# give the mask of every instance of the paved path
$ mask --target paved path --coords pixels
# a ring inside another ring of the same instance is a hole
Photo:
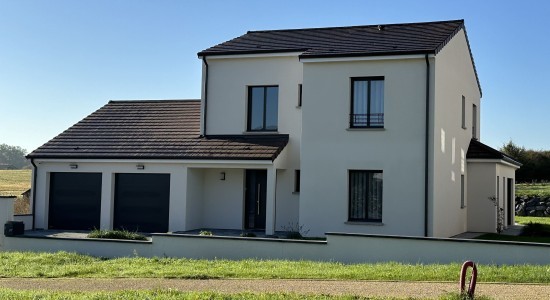
[[[25,278],[0,278],[0,287],[13,289],[28,290],[87,291],[104,291],[169,288],[185,291],[216,291],[224,293],[253,292],[291,292],[301,294],[351,295],[368,296],[435,298],[446,293],[458,291],[458,283],[438,282],[410,282],[364,281],[312,280],[246,280],[238,279],[216,280],[201,280],[128,278],[106,279],[82,278],[33,279]],[[481,283],[477,285],[476,294],[489,296],[496,299],[550,299],[550,285]]]

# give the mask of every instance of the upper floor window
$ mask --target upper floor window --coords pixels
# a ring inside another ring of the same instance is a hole
[[[278,131],[278,86],[252,86],[248,88],[248,114],[247,131]]]
[[[477,140],[478,139],[477,134],[477,114],[478,116],[477,110],[477,106],[474,104],[473,103],[472,110],[472,137]]]
[[[297,107],[301,107],[302,105],[302,84],[299,84],[298,87],[298,102]]]
[[[384,77],[364,77],[360,78],[352,78],[352,83],[350,123],[350,128],[365,127],[384,127]]]
[[[349,208],[348,221],[382,222],[382,199],[383,175],[382,171],[350,170],[349,173]]]
[[[463,129],[466,129],[466,100],[465,96],[462,96],[462,101],[461,105],[462,111],[462,117],[461,122],[462,120],[462,125],[461,125]]]

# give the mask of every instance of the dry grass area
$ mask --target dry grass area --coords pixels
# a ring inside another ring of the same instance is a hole
[[[14,210],[15,214],[26,214],[30,213],[30,203],[28,198],[21,195],[24,192],[31,188],[31,170],[0,170],[0,196],[16,196],[17,198],[14,204]]]
[[[0,170],[0,195],[5,196],[18,196],[20,195],[31,187],[31,170]]]

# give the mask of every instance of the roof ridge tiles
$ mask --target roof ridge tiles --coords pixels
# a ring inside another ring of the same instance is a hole
[[[422,22],[398,23],[377,24],[365,25],[342,26],[326,27],[297,28],[293,29],[287,29],[265,30],[251,30],[246,33],[252,33],[275,32],[280,31],[296,31],[319,30],[325,30],[346,29],[363,28],[367,28],[371,27],[376,28],[379,26],[408,26],[415,25],[436,24],[440,24],[460,22],[464,23],[464,19],[457,19],[453,20],[430,21]]]

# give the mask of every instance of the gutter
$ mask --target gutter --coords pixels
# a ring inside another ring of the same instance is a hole
[[[33,179],[31,189],[32,187],[32,230],[35,230],[35,212],[36,208],[35,204],[36,200],[36,192],[37,172],[37,167],[35,163],[34,162],[33,158],[30,158],[30,161],[34,169],[33,170]]]
[[[203,136],[206,136],[207,122],[207,109],[208,89],[208,68],[209,66],[206,60],[206,59],[205,55],[204,57],[203,55],[202,60],[205,66],[205,74],[204,93],[204,97],[203,101],[204,105],[203,116]]]
[[[425,162],[424,191],[425,195],[424,204],[424,236],[428,238],[428,224],[429,202],[429,127],[430,123],[429,119],[430,103],[430,65],[429,60],[428,53],[425,54],[426,68],[426,92],[425,115]]]

